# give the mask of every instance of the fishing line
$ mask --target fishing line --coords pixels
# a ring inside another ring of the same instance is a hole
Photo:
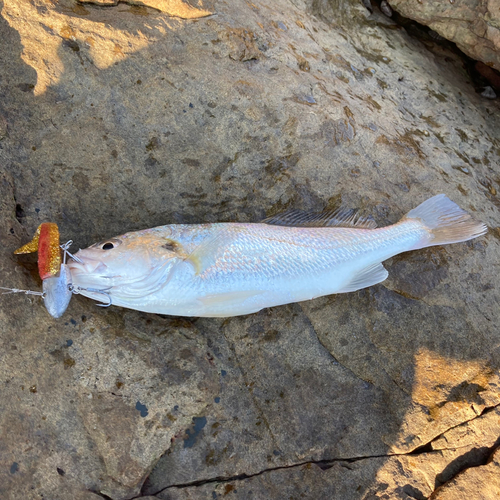
[[[9,288],[0,286],[0,289],[4,290],[8,290],[7,291],[2,293],[3,296],[3,294],[22,293],[26,295],[31,295],[40,296],[43,298],[47,297],[46,296],[46,292],[39,292],[35,291],[18,289],[14,288]]]

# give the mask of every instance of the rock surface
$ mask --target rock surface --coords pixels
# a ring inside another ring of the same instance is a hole
[[[177,17],[184,19],[191,19],[202,18],[214,14],[213,10],[208,10],[205,6],[206,2],[199,1],[197,6],[194,1],[192,6],[190,2],[182,0],[127,0],[123,2],[132,5],[149,7],[165,13],[170,16]],[[121,0],[83,0],[79,3],[88,3],[103,6],[116,6]]]
[[[205,485],[167,488],[156,496],[163,500],[198,500],[223,497],[244,498],[384,498],[430,498],[435,499],[482,498],[486,499],[498,497],[498,451],[487,465],[482,466],[492,445],[491,436],[500,434],[500,413],[497,408],[491,412],[445,433],[424,452],[388,457],[373,457],[330,461],[314,464],[309,463],[265,472],[248,478],[235,478],[210,482]],[[477,465],[460,472],[463,467]],[[454,443],[457,448],[449,447],[450,442]]]
[[[404,16],[427,26],[445,38],[455,43],[465,53],[474,59],[500,70],[500,0],[451,0],[447,1],[433,0],[388,0],[391,6]]]
[[[320,210],[342,202],[372,214],[381,226],[394,222],[427,197],[443,192],[490,226],[488,235],[468,243],[428,249],[399,256],[387,262],[390,278],[382,284],[358,292],[265,310],[251,316],[226,319],[170,318],[116,308],[102,309],[83,297],[75,297],[61,320],[50,319],[39,299],[9,294],[0,296],[1,387],[0,498],[121,499],[276,498],[459,498],[466,487],[470,499],[494,496],[499,485],[487,479],[498,473],[500,385],[498,335],[500,292],[496,278],[500,257],[499,173],[500,139],[499,104],[477,96],[454,53],[431,53],[390,20],[357,4],[293,0],[188,4],[216,15],[187,21],[147,7],[121,3],[106,7],[63,0],[57,3],[6,0],[1,11],[0,92],[0,217],[2,286],[41,289],[33,256],[13,256],[12,251],[30,239],[40,221],[57,221],[63,238],[72,239],[79,248],[127,231],[174,222],[256,221],[289,208]],[[486,490],[469,487],[482,481]]]

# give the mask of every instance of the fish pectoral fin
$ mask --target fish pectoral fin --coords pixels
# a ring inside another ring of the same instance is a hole
[[[198,300],[206,307],[212,307],[220,305],[229,306],[233,306],[240,303],[249,298],[265,293],[260,290],[249,290],[247,291],[240,291],[206,295]]]
[[[185,260],[193,265],[196,275],[202,274],[205,270],[214,265],[219,254],[222,246],[227,246],[231,241],[231,235],[229,231],[221,230],[218,233],[204,241],[199,245],[189,254],[185,258]]]
[[[388,277],[388,272],[381,263],[378,263],[365,268],[358,273],[340,290],[337,293],[351,292],[374,285],[383,281]]]

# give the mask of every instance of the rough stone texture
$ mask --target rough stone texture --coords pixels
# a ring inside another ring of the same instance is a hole
[[[193,5],[186,1],[180,0],[127,0],[123,2],[132,5],[151,7],[161,12],[163,12],[171,16],[178,17],[184,19],[192,19],[205,17],[213,14],[214,12],[205,8],[206,1],[191,2]],[[83,0],[79,3],[89,3],[104,6],[115,6],[122,0]]]
[[[90,499],[104,495],[115,500],[134,498],[204,498],[227,494],[228,498],[323,498],[425,498],[432,494],[457,497],[469,477],[479,481],[498,471],[498,461],[488,459],[498,444],[500,290],[496,278],[500,261],[499,199],[500,116],[497,102],[478,97],[455,55],[441,51],[435,55],[379,13],[369,16],[362,6],[315,1],[215,2],[215,16],[186,22],[146,7],[80,5],[69,0],[53,3],[8,0],[2,7],[0,21],[0,183],[1,285],[39,289],[34,256],[13,256],[12,251],[30,238],[40,221],[58,222],[62,236],[81,247],[126,231],[174,222],[256,221],[288,208],[321,210],[339,202],[371,212],[381,225],[391,223],[431,195],[443,192],[489,225],[490,233],[472,242],[409,253],[388,261],[389,280],[368,290],[270,309],[245,317],[226,319],[169,318],[116,308],[102,309],[83,297],[74,297],[63,319],[52,320],[37,297],[0,296],[1,387],[0,498]]]
[[[500,70],[500,0],[450,0],[446,1],[436,0],[388,0],[391,6],[397,11],[406,17],[428,26],[440,35],[455,43],[465,53],[474,59],[481,61]]]
[[[500,478],[498,472],[500,464],[500,449],[497,449],[492,455],[487,465],[470,468],[460,473],[451,481],[438,489],[430,498],[433,500],[450,500],[458,498],[500,498]]]
[[[439,499],[492,499],[498,496],[498,458],[481,467],[489,453],[489,447],[493,445],[491,436],[500,434],[500,413],[497,409],[443,434],[439,439],[431,443],[427,452],[396,456],[363,458],[347,461],[340,460],[313,464],[309,463],[288,468],[269,471],[247,478],[235,478],[222,481],[214,481],[200,486],[175,487],[167,488],[156,496],[163,500],[198,500],[223,497],[248,499],[273,498],[331,498],[346,499],[355,498],[378,499],[409,498],[417,499],[426,498]],[[478,467],[459,472],[466,465],[475,465]]]

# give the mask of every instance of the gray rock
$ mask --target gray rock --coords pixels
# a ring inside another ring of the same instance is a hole
[[[380,4],[380,9],[382,13],[389,17],[392,17],[393,12],[387,0],[382,0],[382,2]]]
[[[388,0],[392,8],[406,17],[417,21],[422,24],[426,25],[443,37],[454,42],[461,50],[474,59],[481,61],[495,68],[500,71],[500,0],[451,0],[444,2],[437,0],[428,0],[423,2],[419,0]]]
[[[481,95],[486,98],[491,99],[496,99],[497,97],[496,93],[495,92],[491,86],[488,86],[484,88],[483,92],[481,92]]]
[[[41,6],[8,0],[1,11],[0,32],[5,49],[0,51],[0,195],[1,285],[40,291],[34,255],[14,256],[11,252],[29,240],[41,221],[57,222],[63,240],[73,239],[80,248],[122,232],[169,223],[256,221],[290,208],[321,210],[342,202],[372,214],[380,225],[392,223],[429,196],[442,192],[489,225],[491,232],[474,242],[407,253],[388,262],[389,280],[370,289],[267,310],[250,316],[225,320],[169,318],[116,308],[102,309],[86,298],[75,296],[61,320],[50,318],[40,299],[10,294],[0,296],[2,412],[0,498],[91,498],[102,495],[118,500],[148,495],[160,498],[205,498],[213,493],[241,498],[283,498],[284,493],[312,498],[362,498],[363,493],[396,498],[431,494],[436,486],[453,487],[463,435],[450,431],[463,425],[467,436],[500,404],[498,334],[500,292],[494,277],[499,264],[499,104],[474,93],[455,54],[433,55],[380,12],[371,15],[359,2],[216,2],[213,16],[187,22],[147,7],[82,5],[69,0]],[[491,448],[499,435],[494,424],[483,426],[482,447]],[[492,460],[484,469],[487,474],[498,465]]]
[[[225,479],[198,485],[167,488],[156,496],[162,500],[200,500],[228,496],[234,498],[336,498],[347,500],[365,498],[422,498],[443,499],[462,498],[465,490],[470,498],[495,498],[498,494],[498,452],[490,458],[490,448],[495,446],[494,432],[500,433],[498,408],[466,424],[444,433],[437,441],[432,442],[429,451],[410,455],[359,458],[347,461],[339,460],[314,464],[301,464],[286,468],[276,468],[255,476]],[[461,443],[457,449],[452,447],[451,443]],[[480,466],[488,460],[488,465]]]

